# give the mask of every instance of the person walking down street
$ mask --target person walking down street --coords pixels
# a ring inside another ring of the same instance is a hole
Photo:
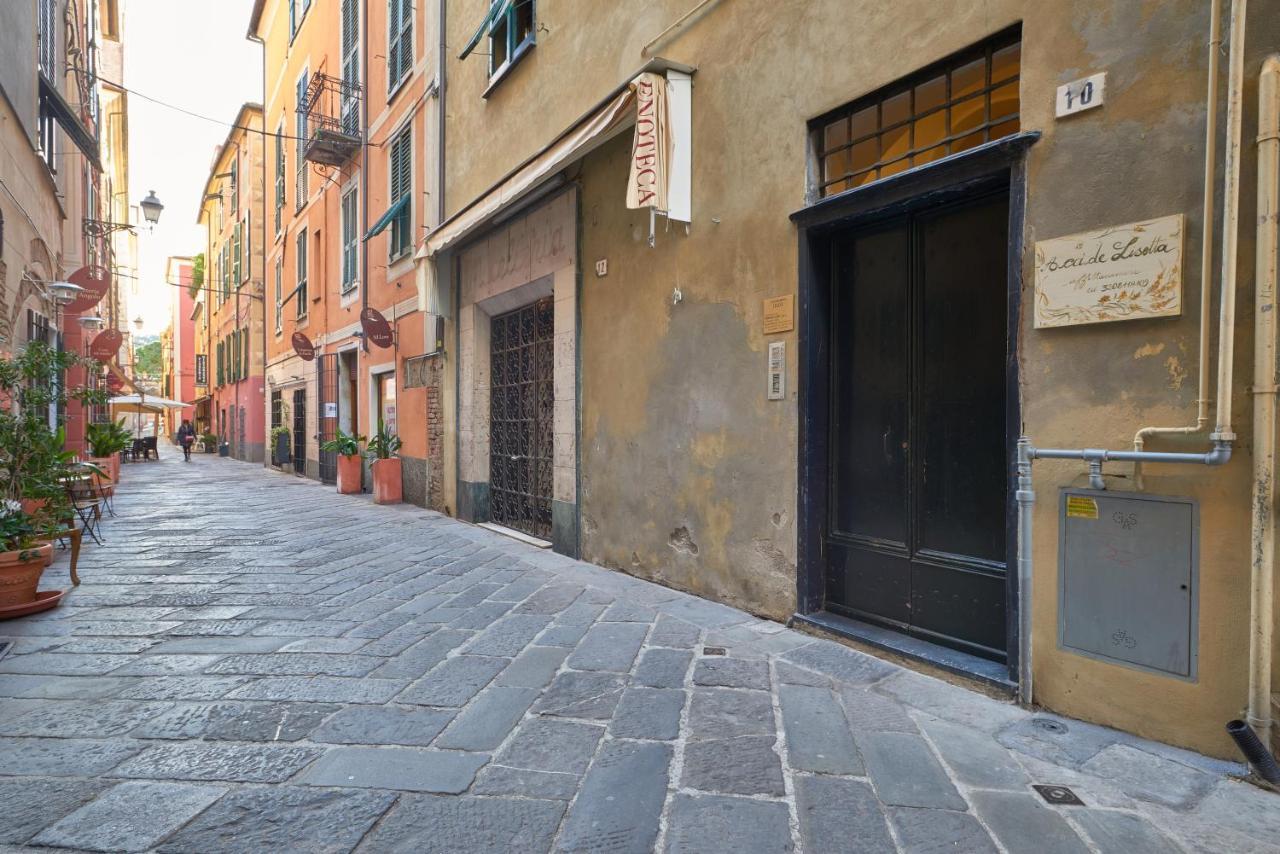
[[[182,448],[184,456],[184,460],[188,462],[191,460],[191,450],[195,440],[195,431],[189,420],[184,420],[178,429],[177,434],[178,441]]]

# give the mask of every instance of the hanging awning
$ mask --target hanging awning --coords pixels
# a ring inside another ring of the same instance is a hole
[[[411,197],[410,195],[405,195],[391,206],[375,223],[366,234],[363,239],[365,242],[381,233],[391,224],[394,219],[406,210],[409,204]]]
[[[478,28],[459,55],[459,60],[464,60],[476,47],[496,21],[506,12],[513,0],[492,0],[488,12]]]
[[[491,190],[435,229],[415,256],[419,259],[429,258],[463,238],[504,208],[526,195],[546,179],[586,154],[635,122],[634,97],[629,87],[624,87],[601,107],[577,124],[548,147],[510,174]]]
[[[42,105],[46,106],[50,113],[75,145],[85,156],[98,173],[102,171],[98,140],[85,126],[71,105],[56,87],[40,73],[39,78],[39,93]]]
[[[530,199],[548,186],[549,179],[636,123],[636,98],[634,82],[647,72],[666,73],[669,82],[676,78],[680,79],[672,110],[673,154],[668,179],[673,183],[671,207],[681,209],[667,212],[671,218],[687,222],[690,218],[687,210],[691,175],[690,161],[689,76],[695,69],[656,57],[634,74],[594,109],[565,131],[550,144],[514,170],[483,194],[434,229],[414,256],[419,260],[428,259],[462,240],[505,211],[513,210],[522,200]]]

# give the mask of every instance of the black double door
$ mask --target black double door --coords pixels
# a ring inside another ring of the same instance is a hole
[[[832,322],[826,601],[829,610],[996,660],[1006,659],[1006,524],[1008,479],[1006,417],[1008,195],[1000,193],[941,208],[925,209],[848,231],[832,241]]]

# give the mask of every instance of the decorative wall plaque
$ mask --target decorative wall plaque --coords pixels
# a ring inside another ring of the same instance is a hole
[[[793,295],[788,294],[783,296],[764,299],[763,304],[763,334],[773,334],[791,331],[794,327]]]
[[[1035,281],[1035,328],[1046,328],[1180,315],[1181,299],[1184,217],[1177,215],[1037,242]]]

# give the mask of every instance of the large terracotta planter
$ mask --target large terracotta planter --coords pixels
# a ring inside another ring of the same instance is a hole
[[[118,483],[120,472],[120,456],[117,454],[109,457],[89,457],[87,461],[97,466],[107,474],[113,483]]]
[[[341,494],[353,494],[360,493],[362,488],[362,468],[360,455],[355,454],[351,455],[337,455],[337,491]]]
[[[387,504],[400,503],[402,499],[402,467],[400,458],[376,459],[371,465],[373,484],[374,501],[378,504]]]
[[[36,600],[36,593],[42,573],[47,565],[52,561],[53,547],[51,543],[47,543],[27,549],[0,553],[0,609],[32,603]]]

